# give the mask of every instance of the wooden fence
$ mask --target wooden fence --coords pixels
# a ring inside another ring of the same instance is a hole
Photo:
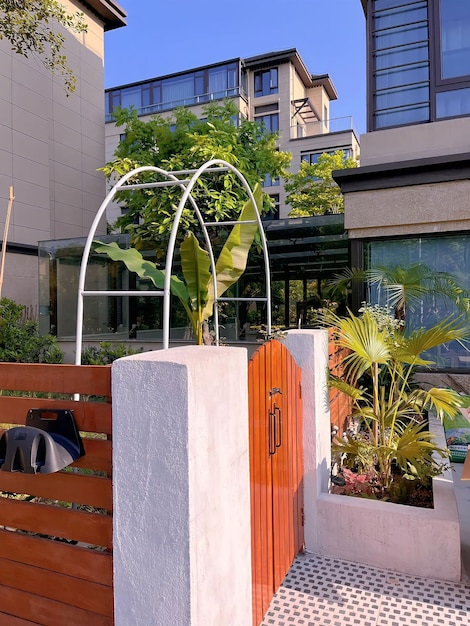
[[[83,439],[85,454],[70,467],[53,474],[34,474],[0,471],[0,625],[5,626],[24,626],[40,624],[46,626],[113,626],[112,547],[112,526],[111,379],[111,366],[38,365],[0,363],[0,433],[14,425],[24,425],[29,409],[71,410]],[[74,394],[80,394],[80,401],[74,401]]]

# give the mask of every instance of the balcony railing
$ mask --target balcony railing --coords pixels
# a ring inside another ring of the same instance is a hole
[[[232,98],[238,96],[247,97],[242,87],[233,87],[224,90],[186,97],[169,101],[161,102],[146,106],[139,106],[135,104],[130,105],[136,109],[139,116],[149,115],[172,110],[181,107],[185,107],[208,103],[215,100],[221,100],[227,98]],[[105,117],[105,121],[110,122],[114,121],[114,117],[112,113],[106,113]]]
[[[336,118],[291,126],[290,133],[290,139],[298,139],[333,133],[348,131],[352,131],[358,140],[359,138],[359,134],[355,125],[352,117],[344,117]]]

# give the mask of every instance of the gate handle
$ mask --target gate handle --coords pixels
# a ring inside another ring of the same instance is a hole
[[[276,451],[276,417],[274,412],[270,411],[268,413],[268,435],[269,439],[268,442],[269,452],[269,456],[275,455]]]
[[[275,425],[274,427],[275,447],[278,448],[282,445],[282,415],[281,408],[274,405],[274,421]],[[278,429],[276,426],[276,417],[278,421]]]

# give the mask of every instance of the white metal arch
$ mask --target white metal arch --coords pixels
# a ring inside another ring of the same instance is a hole
[[[266,239],[261,219],[252,190],[245,178],[232,164],[220,159],[212,159],[196,170],[167,171],[153,166],[143,166],[135,169],[121,177],[109,192],[98,210],[90,229],[85,245],[80,268],[77,305],[75,363],[80,365],[83,339],[83,297],[88,296],[119,295],[128,296],[151,297],[158,296],[163,297],[163,348],[168,350],[170,335],[170,314],[171,296],[170,287],[171,273],[178,230],[185,205],[189,201],[201,226],[209,255],[214,288],[214,326],[217,346],[219,342],[218,301],[261,301],[266,303],[267,331],[268,337],[271,333],[271,292],[269,259]],[[99,223],[107,208],[119,191],[160,187],[179,186],[183,193],[174,217],[166,257],[164,289],[159,291],[117,290],[85,290],[86,273],[92,244]],[[266,284],[266,296],[258,298],[217,297],[217,281],[214,255],[207,227],[229,226],[244,223],[254,223],[255,220],[258,224],[263,252]],[[217,222],[206,222],[191,193],[197,181],[204,173],[231,171],[237,176],[243,185],[254,208],[256,219],[248,222],[233,221]],[[164,181],[131,184],[127,183],[132,177],[143,172],[154,172],[168,179]],[[182,179],[177,176],[192,176]]]

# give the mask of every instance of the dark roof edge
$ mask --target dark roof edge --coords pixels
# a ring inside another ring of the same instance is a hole
[[[108,92],[135,86],[141,85],[174,77],[199,71],[205,69],[233,63],[240,63],[241,61],[240,56],[235,58],[226,60],[193,68],[179,71],[163,75],[160,75],[152,78],[148,78],[128,83],[106,88],[104,92]]]
[[[365,15],[367,15],[367,0],[361,0],[361,2],[364,12]]]
[[[277,63],[291,61],[294,65],[305,86],[309,87],[316,86],[323,86],[331,100],[337,99],[338,95],[329,74],[317,75],[310,74],[301,56],[296,48],[286,49],[287,50],[275,51],[243,59],[245,67],[254,69],[258,66],[268,65]]]
[[[102,19],[104,23],[104,30],[107,31],[115,29],[126,25],[127,13],[121,6],[112,0],[78,0],[79,3],[90,9]]]
[[[443,155],[403,161],[364,166],[342,170],[335,170],[332,174],[334,179],[341,188],[342,192],[360,191],[430,183],[464,179],[469,177],[470,165],[470,152],[451,155]]]

